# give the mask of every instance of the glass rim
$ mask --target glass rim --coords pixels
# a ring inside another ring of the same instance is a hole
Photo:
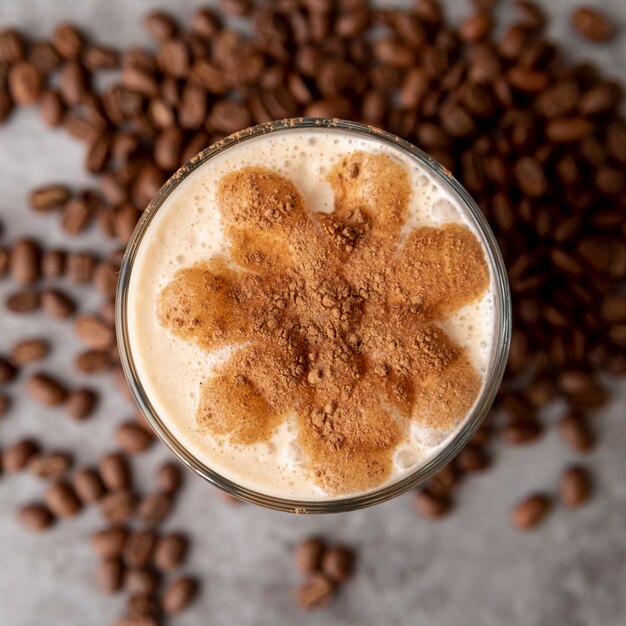
[[[296,513],[327,513],[342,512],[364,508],[389,500],[429,479],[454,458],[473,436],[489,410],[498,391],[507,363],[511,332],[511,300],[507,274],[503,259],[495,238],[482,212],[468,193],[449,171],[411,143],[389,132],[356,122],[332,118],[290,118],[257,125],[231,135],[211,145],[186,163],[169,178],[145,209],[128,243],[120,269],[116,297],[116,329],[121,365],[135,401],[157,435],[170,449],[183,464],[213,485],[242,500],[275,510]],[[366,136],[402,150],[422,165],[449,191],[458,199],[464,212],[468,214],[482,241],[494,284],[496,314],[494,347],[483,387],[473,409],[457,432],[441,450],[424,464],[397,481],[362,494],[319,500],[302,500],[278,497],[247,488],[223,476],[196,457],[178,441],[155,410],[140,380],[131,351],[127,316],[129,287],[134,262],[143,239],[155,215],[173,191],[198,168],[223,151],[238,144],[269,133],[284,132],[299,129],[335,129]]]

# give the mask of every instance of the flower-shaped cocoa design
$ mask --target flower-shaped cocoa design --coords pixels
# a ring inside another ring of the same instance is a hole
[[[411,188],[407,168],[388,155],[354,152],[333,167],[328,177],[334,193],[334,212],[313,213],[294,184],[272,170],[247,167],[223,176],[218,187],[218,207],[230,246],[229,257],[213,257],[205,263],[179,270],[159,296],[158,311],[160,322],[178,336],[209,351],[233,345],[239,348],[203,382],[197,422],[208,434],[242,445],[269,440],[277,427],[288,417],[297,423],[297,441],[313,480],[331,495],[353,493],[381,485],[391,472],[394,449],[408,437],[412,419],[432,428],[449,428],[462,419],[477,397],[482,383],[464,350],[447,336],[438,322],[482,295],[489,283],[489,272],[480,244],[471,230],[459,225],[407,228]]]

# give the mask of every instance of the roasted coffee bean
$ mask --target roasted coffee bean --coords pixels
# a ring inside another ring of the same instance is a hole
[[[435,495],[430,489],[421,489],[415,492],[414,504],[417,511],[426,518],[438,518],[443,516],[450,511],[451,505],[449,498],[444,495]]]
[[[68,253],[66,264],[66,273],[70,281],[76,284],[85,284],[90,282],[93,276],[93,273],[96,262],[93,256],[87,253],[80,252]]]
[[[165,588],[161,597],[161,604],[163,611],[167,614],[177,614],[186,609],[193,600],[197,592],[197,584],[194,579],[187,577],[183,577],[170,582]]]
[[[156,535],[150,531],[138,531],[136,532],[131,532],[126,539],[123,549],[123,558],[126,565],[131,568],[143,568],[150,562],[154,549],[156,541]]]
[[[543,431],[541,425],[536,419],[528,418],[517,418],[510,421],[502,430],[502,438],[507,443],[516,445],[529,443],[540,437]]]
[[[64,207],[66,203],[70,200],[71,194],[67,187],[60,185],[50,185],[34,189],[31,193],[29,198],[30,206],[36,211],[44,213],[53,210]]]
[[[62,58],[69,60],[74,60],[78,59],[83,48],[83,37],[79,30],[74,25],[67,23],[56,25],[53,35],[53,45]]]
[[[62,250],[54,249],[47,250],[42,254],[41,263],[41,270],[44,278],[58,278],[64,275],[66,255]]]
[[[66,401],[66,409],[68,414],[74,419],[80,421],[87,419],[93,412],[97,404],[98,397],[95,391],[85,388],[70,391]]]
[[[302,572],[309,573],[320,570],[322,558],[326,549],[323,541],[315,537],[311,537],[299,543],[294,552],[294,557],[297,568]]]
[[[91,534],[91,548],[94,553],[104,559],[112,559],[121,557],[124,546],[128,533],[126,529],[121,527],[111,527]]]
[[[37,454],[30,460],[28,465],[31,473],[40,478],[57,478],[64,474],[70,467],[72,463],[72,459],[68,454],[62,453],[47,453],[45,454]]]
[[[42,504],[35,503],[23,506],[19,511],[18,518],[21,525],[29,531],[39,533],[49,528],[54,521],[54,518],[50,511]]]
[[[173,570],[180,566],[184,561],[188,550],[188,541],[183,535],[177,534],[168,534],[158,538],[155,546],[153,558],[155,566],[162,572],[168,572]]]
[[[331,581],[325,575],[318,573],[313,573],[295,590],[295,600],[299,607],[304,610],[315,610],[326,606],[331,603],[334,598],[334,587]]]
[[[88,504],[99,501],[103,496],[106,491],[99,475],[95,470],[88,468],[83,468],[75,473],[73,477],[73,487],[78,497],[83,503]]]
[[[23,39],[20,33],[12,29],[7,29],[0,32],[0,66],[8,66],[24,57],[25,47]]]
[[[89,71],[118,69],[119,65],[119,55],[114,49],[100,45],[88,44],[85,48],[83,53],[82,60],[83,64]]]
[[[567,506],[571,508],[576,508],[587,502],[591,494],[591,482],[589,474],[585,468],[579,466],[569,468],[563,473],[560,483],[560,497],[562,502]]]
[[[460,452],[456,460],[457,463],[460,469],[465,472],[472,472],[481,471],[487,468],[489,464],[489,460],[485,451],[482,447],[470,443]]]
[[[65,110],[65,106],[60,95],[57,91],[49,89],[49,90],[44,91],[40,98],[40,114],[41,118],[46,125],[50,127],[54,127],[58,126],[62,123]]]
[[[57,406],[63,404],[68,396],[68,391],[66,387],[55,378],[47,374],[39,373],[31,376],[27,379],[25,387],[26,392],[36,401],[45,406]]]
[[[155,592],[159,584],[159,577],[155,572],[149,569],[127,569],[124,578],[124,586],[127,591],[134,594],[151,594]]]
[[[143,21],[144,26],[151,37],[158,41],[163,41],[169,39],[174,36],[177,31],[177,26],[175,21],[172,16],[162,11],[153,11],[146,14]]]
[[[24,285],[30,284],[37,281],[40,276],[40,260],[41,252],[37,243],[30,239],[21,239],[13,244],[10,257],[10,270],[13,280],[19,284]]]
[[[324,551],[321,563],[321,571],[327,578],[336,583],[342,583],[351,577],[353,569],[354,557],[352,551],[344,547],[331,547]]]
[[[597,42],[604,42],[609,40],[613,37],[615,32],[613,24],[610,20],[600,9],[593,7],[579,7],[573,11],[571,18],[571,23],[575,30],[582,36],[590,41]]]
[[[14,473],[27,467],[31,459],[37,454],[39,447],[33,440],[28,439],[24,439],[4,449],[2,453],[2,469],[8,473]]]
[[[97,571],[97,583],[100,590],[109,593],[113,593],[117,591],[121,588],[122,584],[124,570],[122,562],[117,558],[105,558],[100,564]]]
[[[575,413],[569,413],[563,417],[559,425],[559,431],[561,436],[568,445],[575,450],[585,452],[591,449],[594,444],[594,437],[589,427],[582,417]]]
[[[125,457],[117,453],[109,453],[102,457],[99,466],[100,475],[107,488],[113,491],[125,490],[129,487],[131,478],[130,473],[130,468],[128,462]]]
[[[139,518],[150,525],[155,525],[159,524],[170,514],[173,503],[172,495],[164,491],[159,493],[151,494],[143,498],[139,504],[137,512]]]
[[[55,289],[47,289],[42,292],[41,297],[41,304],[45,312],[56,318],[66,319],[72,315],[76,307],[73,301],[66,294],[59,290]]]
[[[101,510],[102,514],[107,521],[112,524],[122,524],[127,522],[133,515],[136,509],[137,503],[137,498],[133,493],[127,490],[119,490],[105,496],[102,501]]]
[[[550,501],[545,495],[533,495],[521,501],[515,508],[513,512],[513,522],[515,526],[522,530],[529,530],[539,525],[548,513],[550,506]]]
[[[81,508],[81,504],[72,488],[65,482],[58,481],[52,484],[47,490],[45,494],[45,501],[47,506],[52,513],[59,517],[71,517],[77,514]]]
[[[152,444],[155,438],[147,431],[134,422],[125,422],[116,429],[115,435],[116,441],[121,449],[130,454],[136,454],[146,451]]]
[[[114,363],[110,353],[106,351],[91,350],[80,354],[76,357],[75,364],[77,370],[82,373],[87,374],[96,374],[110,370]]]
[[[19,105],[28,105],[36,103],[40,97],[43,80],[41,73],[33,63],[25,60],[17,62],[11,66],[8,76],[8,82],[10,94],[14,102]]]
[[[96,317],[92,315],[81,315],[76,320],[74,324],[74,331],[84,344],[93,349],[99,350],[103,350],[112,346],[115,340],[115,335],[113,330]]]
[[[182,484],[182,472],[179,464],[175,462],[166,462],[157,469],[156,479],[157,487],[162,491],[170,493],[174,493],[179,490]]]
[[[128,613],[135,619],[144,619],[148,616],[153,616],[159,613],[160,608],[158,604],[150,594],[133,594],[128,597],[127,604]],[[137,622],[137,626],[145,625],[145,622]]]
[[[42,296],[38,291],[28,290],[21,290],[11,294],[6,298],[5,303],[7,310],[17,314],[29,313],[38,310],[42,303]]]
[[[47,340],[36,338],[22,340],[13,346],[10,353],[12,362],[19,366],[38,361],[47,356],[50,350]],[[2,368],[0,365],[0,379],[2,376],[1,372]]]
[[[15,365],[15,361],[11,362],[0,355],[0,383],[7,383],[11,382],[16,379],[19,371]]]

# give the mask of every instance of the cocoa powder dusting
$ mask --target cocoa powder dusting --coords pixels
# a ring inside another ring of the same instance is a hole
[[[160,294],[157,311],[161,323],[182,339],[195,342],[208,351],[237,344],[238,350],[203,383],[197,421],[206,432],[243,445],[269,440],[279,424],[291,413],[296,417],[298,442],[315,483],[334,496],[375,488],[390,476],[394,448],[407,437],[411,420],[434,429],[448,429],[464,417],[480,392],[481,380],[464,349],[449,338],[436,322],[483,295],[489,284],[489,271],[479,242],[468,228],[454,224],[413,229],[403,240],[401,232],[407,220],[411,189],[407,168],[388,155],[357,152],[350,154],[333,168],[328,178],[334,193],[334,212],[314,214],[292,182],[268,169],[246,167],[222,177],[218,187],[218,206],[230,244],[230,260],[216,256],[207,262],[180,270]]]

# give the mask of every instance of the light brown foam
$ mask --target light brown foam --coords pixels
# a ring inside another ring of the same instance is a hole
[[[203,383],[197,421],[209,436],[218,436],[237,446],[267,441],[290,412],[297,416],[297,439],[313,481],[331,495],[342,495],[374,488],[389,478],[395,447],[406,438],[412,421],[446,430],[462,420],[480,392],[481,380],[463,348],[450,339],[436,321],[479,298],[489,286],[489,272],[480,244],[471,230],[459,225],[416,228],[403,241],[401,234],[408,215],[411,188],[406,167],[388,155],[354,152],[340,161],[328,175],[336,199],[333,213],[313,213],[291,181],[268,169],[247,167],[225,175],[218,183],[218,206],[230,245],[228,259],[218,258],[178,271],[159,296],[158,319],[177,336],[209,350],[238,344],[236,352]]]

